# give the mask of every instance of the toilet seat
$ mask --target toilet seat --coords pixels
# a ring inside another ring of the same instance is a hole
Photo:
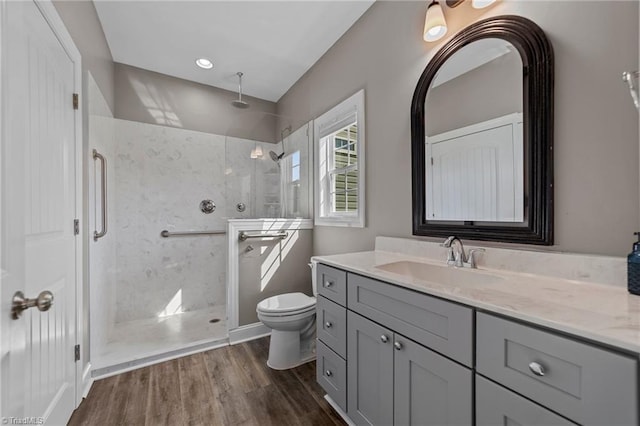
[[[299,314],[315,309],[316,299],[299,292],[294,293],[287,293],[270,297],[260,302],[257,306],[257,311],[268,316],[285,316]]]

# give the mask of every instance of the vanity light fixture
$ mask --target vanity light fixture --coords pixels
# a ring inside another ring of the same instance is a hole
[[[214,65],[213,64],[209,59],[205,58],[197,58],[195,62],[197,66],[203,69],[212,69]]]
[[[471,4],[473,8],[478,9],[486,8],[496,2],[498,0],[471,0]],[[446,3],[449,8],[454,8],[462,4],[466,0],[446,0]]]
[[[434,0],[429,4],[426,13],[423,37],[425,41],[430,42],[436,41],[443,37],[447,32],[447,27],[445,18],[441,6],[438,1]]]
[[[496,2],[498,0],[472,0],[472,7],[476,9],[480,9],[485,8]]]

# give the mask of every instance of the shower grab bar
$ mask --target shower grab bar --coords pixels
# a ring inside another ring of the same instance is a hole
[[[248,234],[242,230],[239,234],[238,239],[240,241],[246,241],[247,239],[266,238],[277,238],[284,239],[288,237],[288,233],[286,232],[269,233],[253,234]]]
[[[167,230],[162,230],[160,234],[163,238],[167,238],[175,236],[188,236],[209,235],[225,235],[227,231],[187,231],[171,232]]]
[[[98,239],[104,237],[107,233],[107,163],[105,157],[101,154],[95,149],[93,149],[93,159],[102,161],[101,162],[101,230],[100,232],[96,229],[93,237],[94,241],[98,241]]]

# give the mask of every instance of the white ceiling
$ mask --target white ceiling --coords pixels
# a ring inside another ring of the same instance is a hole
[[[95,0],[95,5],[113,56],[114,61],[153,71],[234,91],[238,89],[237,71],[243,72],[243,94],[275,102],[344,34],[375,0],[294,1],[131,1]],[[214,70],[202,70],[193,63],[198,57],[206,57],[214,62]]]

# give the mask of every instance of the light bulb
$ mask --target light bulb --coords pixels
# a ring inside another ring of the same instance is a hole
[[[447,27],[445,18],[441,6],[437,1],[433,1],[429,6],[426,13],[423,37],[425,41],[432,42],[442,38],[447,32]]]
[[[480,9],[485,8],[489,6],[495,2],[497,0],[472,0],[472,7],[476,9]]]

